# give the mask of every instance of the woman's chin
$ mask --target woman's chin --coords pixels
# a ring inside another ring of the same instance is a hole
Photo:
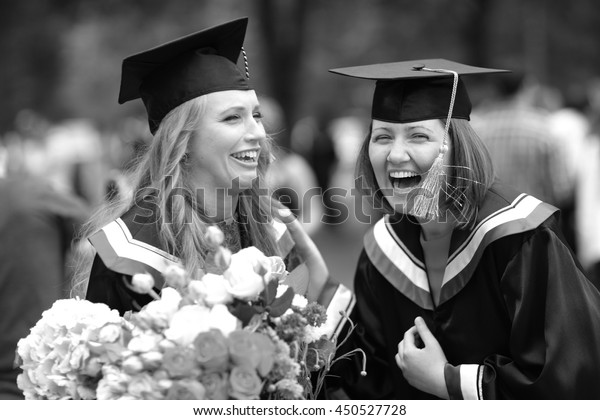
[[[392,208],[395,214],[396,213],[407,213],[407,201],[405,198],[401,198],[395,196],[391,198],[388,197],[387,201],[388,203]]]
[[[245,175],[240,175],[238,179],[239,181],[239,188],[242,190],[247,190],[252,188],[255,181],[257,181],[257,175],[255,174],[243,174]]]

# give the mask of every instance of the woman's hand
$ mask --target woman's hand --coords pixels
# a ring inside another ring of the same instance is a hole
[[[401,369],[406,380],[414,387],[420,390],[437,396],[444,399],[449,399],[444,376],[444,368],[447,360],[441,347],[436,339],[428,328],[425,322],[420,316],[415,319],[415,325],[405,332],[404,338],[398,345],[398,352],[395,357],[397,364]]]
[[[296,248],[305,263],[309,273],[309,282],[306,297],[309,302],[317,301],[318,298],[329,277],[329,271],[325,262],[315,243],[305,231],[301,224],[288,208],[284,208],[276,210],[280,220],[285,223],[296,245]]]

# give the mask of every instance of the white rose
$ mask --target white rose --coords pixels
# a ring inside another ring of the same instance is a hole
[[[178,308],[182,298],[180,294],[175,289],[167,287],[162,290],[160,300],[156,300],[149,303],[136,315],[143,320],[149,325],[153,325],[162,328],[167,327],[171,318]]]
[[[226,306],[222,304],[217,304],[211,308],[208,321],[209,325],[209,329],[212,328],[219,329],[224,335],[226,337],[233,331],[239,329],[241,326],[240,320],[230,313]]]
[[[228,289],[228,282],[223,275],[219,275],[210,273],[209,274],[205,274],[200,282],[196,287],[196,292],[200,294],[205,302],[209,305],[222,304],[231,302],[233,299],[232,293]]]
[[[242,259],[251,263],[253,266],[255,272],[260,274],[261,272],[270,271],[272,263],[269,257],[265,256],[264,253],[257,248],[253,246],[239,250],[235,255],[238,260]]]
[[[267,257],[270,263],[271,278],[281,282],[285,279],[288,273],[284,262],[282,258],[278,256]]]
[[[203,306],[195,305],[186,305],[173,315],[169,328],[164,333],[166,338],[175,342],[184,347],[192,344],[196,336],[200,333],[209,329],[209,309]]]
[[[231,266],[222,274],[228,282],[228,291],[235,297],[241,299],[251,299],[256,297],[265,287],[265,281],[262,275],[268,275],[270,268],[270,262],[261,251],[254,247],[249,247],[241,250],[232,256]]]

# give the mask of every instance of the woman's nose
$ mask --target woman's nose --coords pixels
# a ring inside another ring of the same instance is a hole
[[[399,140],[395,140],[392,145],[387,158],[387,161],[391,163],[399,163],[406,162],[410,160],[410,156],[408,150],[403,142]]]
[[[247,125],[247,130],[246,141],[252,141],[261,140],[266,138],[266,133],[263,125],[261,121],[252,117]]]

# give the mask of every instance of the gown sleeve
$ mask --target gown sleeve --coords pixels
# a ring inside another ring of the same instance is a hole
[[[86,295],[86,299],[95,303],[103,303],[107,305],[112,309],[118,310],[121,316],[128,311],[137,311],[152,300],[151,296],[136,293],[128,289],[124,282],[131,282],[131,276],[119,273],[107,268],[100,257],[96,255],[92,266]]]
[[[380,305],[372,288],[372,282],[368,281],[371,277],[374,268],[363,250],[358,263],[354,283],[354,288],[356,299],[356,304],[350,315],[351,322],[347,322],[338,337],[338,343],[344,342],[339,347],[336,353],[336,360],[330,370],[327,379],[327,398],[332,399],[348,398],[353,399],[390,399],[394,391],[393,378],[390,372],[398,368],[386,362],[382,350],[386,348],[384,335],[381,325]],[[364,358],[359,352],[355,352],[345,358],[344,355],[357,349],[362,349],[366,356],[366,376],[361,376]],[[355,324],[354,330],[350,329]]]
[[[521,247],[519,252],[511,259],[501,279],[501,286],[512,325],[509,340],[509,354],[496,354],[486,357],[476,373],[479,391],[484,399],[600,399],[600,293],[584,275],[572,254],[551,225],[542,225]],[[450,396],[458,390],[449,388]]]

